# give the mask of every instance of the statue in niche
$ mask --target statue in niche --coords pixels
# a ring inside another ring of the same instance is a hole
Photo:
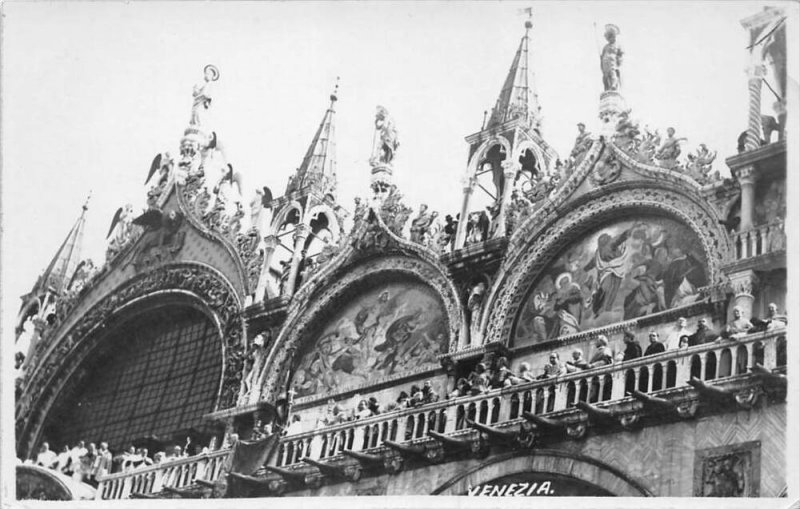
[[[619,28],[611,23],[605,26],[605,36],[607,43],[603,48],[601,54],[601,68],[603,75],[603,83],[605,91],[615,91],[619,90],[621,84],[620,71],[622,60],[623,51],[616,43],[616,39],[619,32]]]
[[[213,65],[206,65],[204,69],[204,81],[195,85],[193,91],[193,102],[190,123],[191,126],[201,126],[200,115],[200,109],[209,109],[212,99],[212,83],[219,79],[219,70]]]
[[[390,164],[393,160],[399,144],[397,137],[397,132],[393,121],[385,107],[378,105],[375,118],[376,140],[372,157],[370,161],[373,165],[386,164]]]
[[[484,281],[480,281],[472,287],[468,299],[467,306],[470,316],[470,336],[474,339],[478,337],[480,329],[480,311],[484,298],[487,286]]]

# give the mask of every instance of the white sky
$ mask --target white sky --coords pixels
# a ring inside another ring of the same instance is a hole
[[[747,123],[747,83],[744,71],[747,34],[738,21],[761,10],[762,2],[635,2],[310,3],[69,2],[7,3],[3,6],[2,105],[3,316],[7,333],[19,307],[18,297],[29,290],[73,224],[88,193],[92,192],[83,252],[101,262],[105,249],[105,236],[115,209],[128,202],[145,207],[144,179],[154,154],[167,150],[174,154],[189,116],[192,86],[201,79],[203,65],[213,63],[222,71],[208,120],[226,146],[228,158],[244,175],[247,189],[268,184],[276,195],[283,192],[287,177],[299,164],[323,114],[336,76],[342,76],[336,120],[340,203],[351,209],[353,197],[367,192],[375,104],[384,104],[395,118],[401,144],[395,166],[396,181],[412,206],[425,202],[442,214],[458,212],[468,147],[463,137],[479,130],[484,112],[494,104],[524,30],[520,9],[533,4],[532,67],[544,117],[543,135],[562,157],[570,153],[579,120],[596,132],[598,100],[602,88],[598,52],[603,24],[613,22],[621,28],[623,93],[636,118],[663,132],[670,125],[689,140],[685,152],[704,142],[720,153],[716,166],[725,174],[724,158],[735,153],[736,139]]]

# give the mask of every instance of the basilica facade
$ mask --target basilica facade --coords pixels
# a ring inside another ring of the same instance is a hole
[[[226,158],[217,134],[203,121],[221,71],[209,65],[194,92],[192,113],[176,154],[156,155],[148,178],[147,211],[136,216],[133,205],[120,208],[111,227],[106,261],[98,266],[80,259],[83,214],[19,309],[17,334],[31,344],[18,360],[15,418],[17,458],[35,463],[44,442],[69,448],[81,441],[105,442],[114,453],[107,465],[84,473],[96,499],[373,495],[778,497],[786,494],[786,185],[785,102],[761,106],[765,71],[780,97],[786,95],[785,34],[780,10],[768,9],[742,22],[752,36],[749,116],[736,153],[725,155],[730,178],[711,171],[717,154],[704,145],[688,149],[671,129],[662,135],[634,121],[622,89],[621,28],[606,25],[601,67],[604,90],[599,99],[600,132],[592,133],[581,123],[571,154],[558,154],[540,134],[540,109],[528,66],[531,23],[527,23],[498,99],[478,131],[465,138],[469,148],[461,209],[441,216],[423,207],[412,211],[392,178],[399,135],[389,111],[378,106],[369,175],[371,194],[349,207],[336,200],[335,122],[338,90],[334,91],[302,162],[283,190],[260,189],[252,200],[243,199],[239,176]],[[68,499],[80,496],[54,481],[50,467],[18,465],[18,497]],[[166,452],[154,463],[147,454]]]

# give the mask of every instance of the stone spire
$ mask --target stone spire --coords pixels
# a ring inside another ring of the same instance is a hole
[[[522,38],[497,101],[493,109],[486,128],[490,128],[516,118],[524,119],[531,128],[538,129],[541,123],[540,107],[534,86],[534,81],[529,74],[529,32],[533,25],[530,19],[525,22],[525,34]]]
[[[64,240],[48,266],[37,282],[30,294],[42,294],[50,292],[56,295],[61,295],[68,285],[80,261],[85,223],[85,215],[88,208],[88,197],[82,208],[82,212]]]
[[[323,195],[335,193],[336,181],[336,152],[334,116],[335,112],[335,104],[338,99],[338,78],[333,92],[330,96],[330,103],[328,107],[300,166],[287,186],[286,194],[303,190],[309,187]]]

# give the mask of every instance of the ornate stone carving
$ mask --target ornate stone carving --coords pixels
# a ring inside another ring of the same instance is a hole
[[[380,216],[391,232],[399,237],[402,236],[402,231],[412,212],[412,209],[403,203],[403,196],[394,184],[389,189],[387,197],[381,202],[380,209]]]
[[[578,423],[570,424],[566,426],[566,432],[569,437],[573,439],[581,439],[586,435],[587,427],[586,423]]]
[[[35,441],[49,409],[63,386],[103,337],[102,328],[120,309],[133,301],[152,294],[172,290],[180,290],[183,295],[191,295],[215,314],[220,324],[224,340],[223,344],[225,371],[223,382],[223,396],[217,406],[219,410],[236,402],[230,397],[239,390],[242,367],[241,341],[244,324],[239,314],[241,306],[235,291],[225,280],[223,276],[212,269],[191,263],[158,268],[129,280],[88,310],[76,323],[51,345],[36,367],[28,372],[21,396],[16,408],[16,419],[19,430],[18,441],[21,454],[25,455]]]
[[[716,159],[717,151],[711,152],[705,144],[700,144],[699,148],[692,154],[687,154],[687,162],[680,167],[682,171],[701,185],[705,185],[720,181],[722,180],[718,170],[711,174],[712,162]]]
[[[758,497],[760,493],[760,463],[761,443],[756,441],[742,443],[699,450],[695,452],[694,469],[694,497]]]
[[[248,290],[253,291],[256,287],[262,269],[264,258],[264,251],[259,249],[260,241],[260,235],[257,228],[253,225],[246,233],[237,235],[236,240],[237,251],[243,263],[247,276]]]
[[[180,211],[172,210],[165,214],[160,226],[156,229],[145,232],[141,241],[138,245],[131,263],[139,270],[146,267],[162,263],[174,257],[182,249],[185,237],[185,232],[179,230],[183,222],[184,216]]]
[[[699,404],[699,400],[692,400],[679,403],[676,407],[677,413],[683,418],[693,418],[696,413]]]
[[[598,161],[596,162],[590,175],[590,181],[596,186],[602,186],[613,182],[618,178],[621,173],[622,168],[620,163],[614,156],[613,152],[609,150],[605,150]]]

